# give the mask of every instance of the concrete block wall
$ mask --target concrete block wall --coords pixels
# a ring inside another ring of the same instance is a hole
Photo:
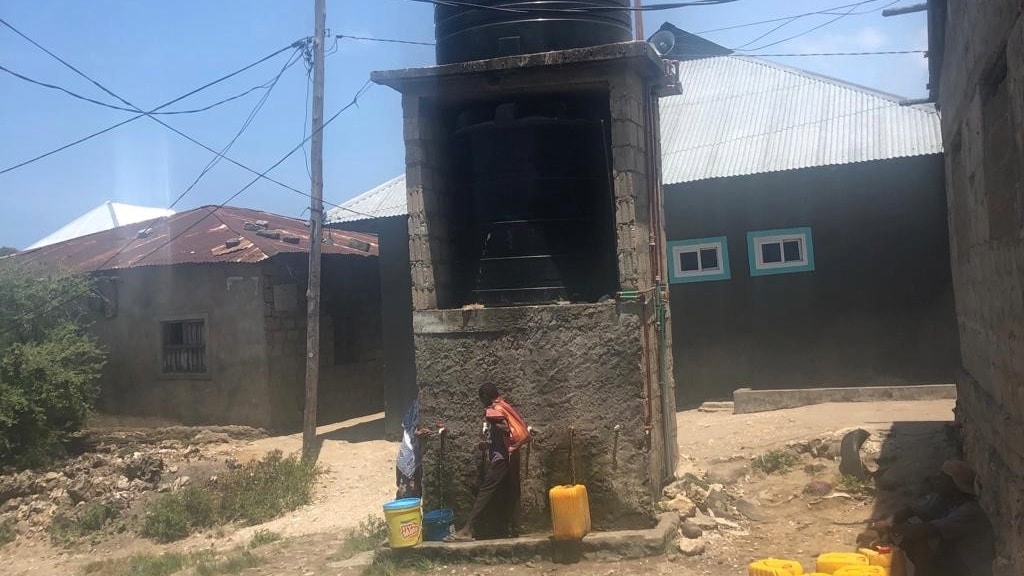
[[[660,83],[661,63],[643,42],[420,69],[375,73],[374,80],[397,88],[403,95],[414,335],[421,418],[428,423],[444,422],[452,434],[443,459],[435,442],[429,443],[424,465],[427,508],[445,504],[456,509],[459,521],[472,503],[473,487],[479,485],[479,452],[475,450],[482,411],[475,393],[481,382],[494,381],[541,432],[528,457],[524,453],[522,518],[525,528],[544,529],[550,525],[546,491],[553,485],[569,482],[568,426],[577,427],[577,477],[590,488],[595,525],[599,528],[642,527],[650,523],[661,484],[673,472],[676,452],[670,342],[660,355],[654,301],[649,208],[653,199],[660,199],[656,175],[660,170],[657,146],[651,135],[657,133],[657,110],[651,85]],[[603,93],[608,98],[612,192],[619,291],[642,291],[640,302],[452,310],[449,281],[450,243],[445,203],[451,196],[444,172],[444,139],[436,119],[443,109],[505,96],[571,92]],[[666,367],[667,378],[662,380],[660,362]],[[612,429],[622,426],[617,439]]]
[[[952,268],[963,365],[958,381],[958,418],[964,426],[965,453],[978,471],[982,489],[982,503],[992,520],[997,534],[998,556],[995,567],[997,575],[1024,575],[1024,15],[1022,0],[949,0],[940,93],[946,149]]]
[[[426,509],[450,505],[460,522],[474,501],[473,487],[479,485],[481,454],[477,449],[483,410],[476,393],[479,385],[491,380],[537,431],[533,445],[522,454],[522,522],[527,529],[544,530],[550,526],[547,492],[551,486],[570,483],[569,428],[574,426],[576,480],[588,487],[595,528],[649,528],[660,483],[650,477],[650,460],[658,454],[648,447],[645,426],[645,383],[642,365],[642,328],[639,305],[608,303],[416,312],[414,319],[421,415],[428,424],[444,423],[448,431],[443,457],[437,439],[427,440],[424,461]]]

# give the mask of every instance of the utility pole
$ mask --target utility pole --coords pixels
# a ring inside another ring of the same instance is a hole
[[[307,344],[302,453],[305,460],[315,459],[318,390],[320,359],[320,300],[322,229],[323,215],[323,134],[325,31],[325,0],[315,0],[315,29],[313,41],[313,89],[311,131],[311,184],[309,270],[307,297]]]

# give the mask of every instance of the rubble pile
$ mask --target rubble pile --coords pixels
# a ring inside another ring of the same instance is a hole
[[[151,493],[177,490],[189,484],[191,478],[179,472],[181,468],[207,458],[203,447],[240,438],[247,439],[260,436],[262,432],[242,427],[229,431],[175,427],[168,429],[109,431],[88,435],[82,439],[88,451],[58,463],[49,469],[16,471],[11,469],[0,470],[0,522],[13,522],[22,537],[44,536],[54,519],[65,521],[78,517],[88,506],[99,504],[119,514],[127,510]]]

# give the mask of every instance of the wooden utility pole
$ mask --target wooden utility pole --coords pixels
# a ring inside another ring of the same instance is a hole
[[[305,384],[305,398],[302,451],[304,460],[316,459],[316,437],[318,389],[320,360],[320,298],[322,229],[323,217],[323,133],[325,33],[325,0],[315,0],[315,29],[313,41],[313,87],[311,132],[311,183],[309,273],[307,295],[307,346]]]

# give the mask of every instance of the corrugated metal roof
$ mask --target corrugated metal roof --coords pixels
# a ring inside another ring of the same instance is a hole
[[[133,205],[108,201],[91,210],[49,235],[28,247],[27,250],[33,249],[113,228],[122,225],[131,224],[174,214],[174,210]]]
[[[20,253],[14,259],[57,266],[72,272],[81,272],[149,266],[195,263],[256,263],[283,253],[303,253],[309,250],[309,231],[304,221],[261,211],[231,207],[205,206],[170,216],[124,226]],[[337,230],[326,230],[322,253],[367,256],[378,256],[378,241],[375,235]]]
[[[899,106],[901,98],[760,59],[738,56],[723,56],[679,63],[682,94],[661,99],[663,182],[667,184],[819,166],[942,153],[940,117],[932,106]]]
[[[330,224],[403,215],[407,214],[406,182],[403,174],[351,199],[328,211],[326,215],[325,223]]]

